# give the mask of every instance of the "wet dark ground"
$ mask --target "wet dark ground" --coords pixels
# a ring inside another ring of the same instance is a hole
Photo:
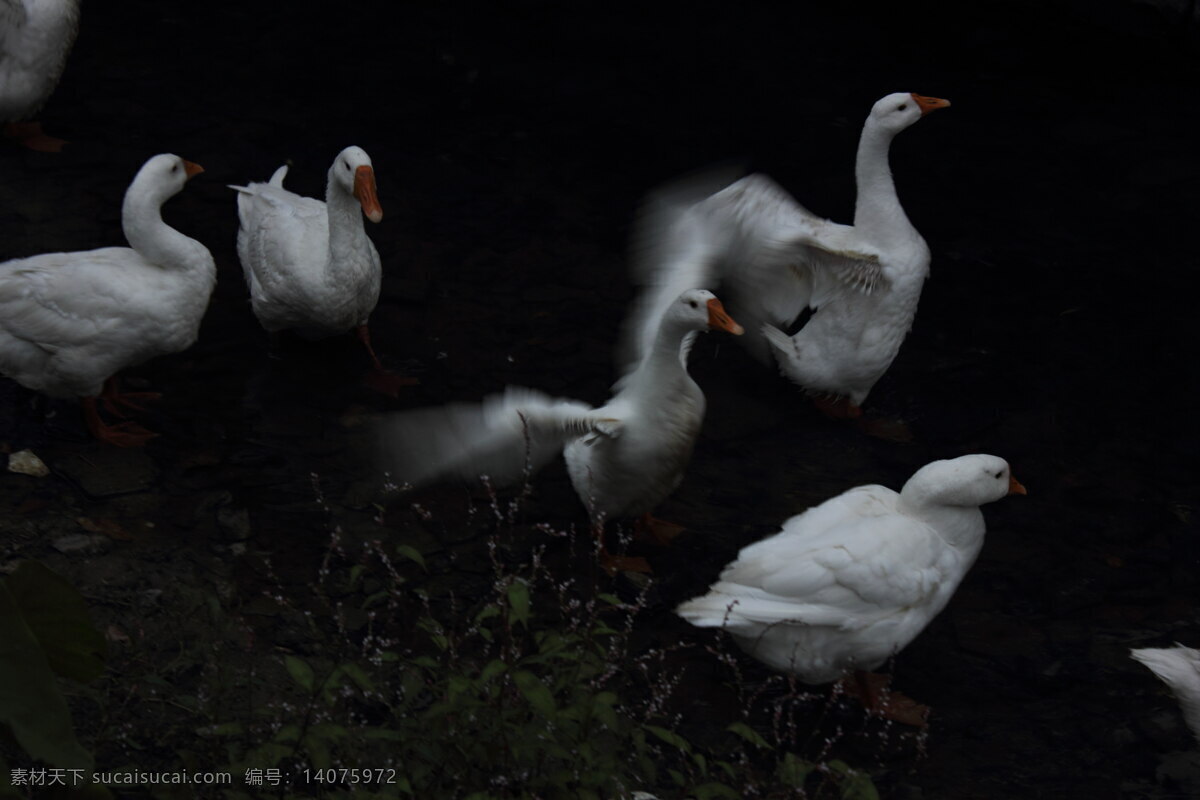
[[[903,205],[935,254],[913,333],[867,404],[873,413],[907,420],[917,439],[908,445],[874,440],[816,416],[796,389],[714,334],[695,348],[691,369],[709,397],[709,414],[688,476],[658,514],[688,527],[673,549],[647,551],[658,579],[647,623],[658,638],[705,641],[668,610],[704,587],[736,551],[805,507],[862,482],[898,487],[922,463],[973,451],[1005,456],[1031,494],[986,508],[990,534],[981,557],[948,609],[895,661],[896,684],[935,709],[924,757],[880,784],[898,797],[1182,797],[1190,788],[1154,779],[1161,755],[1193,746],[1169,698],[1127,648],[1200,642],[1197,581],[1196,357],[1193,235],[1200,163],[1195,153],[1200,54],[1187,27],[1146,7],[1117,7],[1087,20],[1035,5],[984,3],[962,11],[793,4],[789,11],[675,6],[624,16],[602,4],[405,7],[369,2],[276,12],[266,3],[90,3],[63,82],[41,118],[72,145],[56,157],[0,147],[0,258],[119,244],[119,201],[135,169],[152,153],[175,152],[206,168],[164,212],[169,222],[211,248],[220,278],[197,346],[130,371],[165,397],[142,420],[163,435],[142,451],[117,451],[89,442],[72,404],[38,404],[9,381],[0,381],[0,442],[36,451],[56,471],[44,479],[6,473],[0,480],[0,561],[39,557],[73,577],[106,623],[126,632],[153,625],[154,613],[107,601],[178,583],[230,594],[255,592],[256,573],[230,553],[231,542],[270,556],[285,580],[301,581],[329,538],[314,482],[349,537],[375,538],[378,473],[361,446],[365,424],[377,412],[480,396],[512,382],[599,403],[613,377],[612,347],[631,292],[624,253],[638,198],[663,179],[733,158],[772,175],[815,212],[848,222],[853,206],[853,155],[862,118],[877,97],[898,89],[949,98],[954,105],[898,136],[891,157]],[[286,345],[274,360],[250,311],[234,248],[237,220],[230,184],[263,179],[287,159],[291,189],[320,196],[333,154],[352,143],[373,155],[385,220],[370,230],[386,265],[382,298],[371,325],[385,362],[418,373],[423,383],[394,401],[359,385],[367,362],[353,338]],[[385,516],[383,533],[437,556],[465,494],[448,488],[421,497],[452,521],[425,526],[400,502]],[[563,526],[585,522],[560,466],[540,475],[526,516]],[[696,707],[725,702],[705,665],[688,663]],[[101,531],[74,553],[55,550],[82,519]]]

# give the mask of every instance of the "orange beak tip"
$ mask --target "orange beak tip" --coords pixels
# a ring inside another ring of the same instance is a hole
[[[382,219],[382,209],[377,196],[373,169],[367,165],[361,165],[355,171],[353,193],[360,203],[364,214],[370,221],[377,223]]]
[[[922,116],[939,109],[950,107],[951,101],[941,98],[923,96],[912,93],[911,96],[920,108]]]
[[[190,178],[205,171],[203,167],[196,163],[185,160],[183,162],[186,176]]]
[[[1010,476],[1009,494],[1027,495],[1028,493],[1026,488],[1014,477]]]

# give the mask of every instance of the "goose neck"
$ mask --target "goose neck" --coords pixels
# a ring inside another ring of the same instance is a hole
[[[890,223],[898,218],[907,221],[899,202],[888,160],[889,149],[894,134],[874,124],[869,120],[863,128],[856,157],[856,184],[857,192],[854,223],[855,227],[875,228]]]

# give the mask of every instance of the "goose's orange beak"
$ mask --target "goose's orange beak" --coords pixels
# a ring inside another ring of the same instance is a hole
[[[1027,495],[1028,493],[1025,487],[1014,477],[1010,475],[1009,490],[1009,494]]]
[[[378,223],[382,218],[383,212],[376,193],[376,185],[372,167],[367,165],[360,165],[355,171],[353,194],[360,202],[364,215],[373,222]]]
[[[910,94],[919,107],[923,116],[935,110],[948,107],[951,105],[950,101],[943,99],[923,96],[912,93]]]
[[[204,168],[196,163],[185,160],[183,160],[186,175],[189,179],[197,174],[204,172]]]
[[[734,335],[740,335],[744,334],[744,328],[730,317],[725,310],[720,300],[714,298],[707,301],[709,328],[726,331]]]

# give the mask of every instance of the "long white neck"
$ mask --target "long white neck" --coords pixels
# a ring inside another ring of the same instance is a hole
[[[328,218],[328,238],[329,268],[331,272],[336,272],[340,266],[359,263],[359,254],[369,250],[369,241],[364,228],[361,202],[353,195],[345,191],[336,184],[331,170],[326,192],[326,202]]]
[[[862,131],[856,157],[856,183],[857,191],[854,226],[866,230],[887,231],[896,228],[907,229],[911,227],[897,196],[893,179],[888,162],[888,153],[894,133],[875,124],[869,118]]]
[[[203,270],[207,266],[215,273],[210,253],[202,244],[172,228],[163,221],[161,214],[162,198],[150,192],[128,191],[125,197],[122,209],[122,228],[130,247],[146,260],[162,268],[182,271]]]
[[[664,320],[649,350],[627,386],[634,391],[658,390],[672,391],[678,382],[690,380],[681,352],[685,337],[694,332],[686,323],[669,320]]]

